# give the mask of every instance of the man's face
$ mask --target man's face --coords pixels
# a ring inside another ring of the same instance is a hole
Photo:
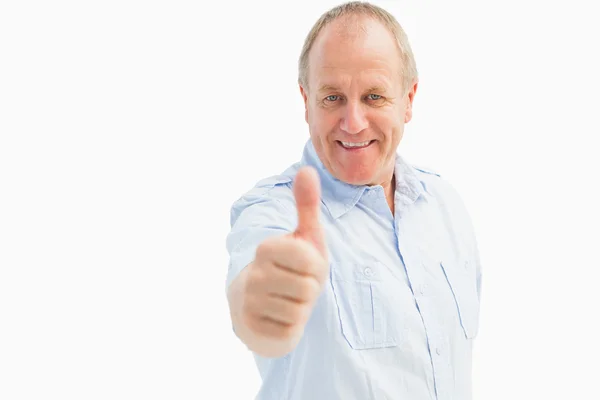
[[[407,91],[402,87],[400,54],[393,36],[380,22],[365,18],[350,17],[336,20],[323,29],[314,43],[309,56],[308,88],[300,88],[304,99],[306,112],[305,116],[316,152],[328,171],[339,180],[356,185],[383,185],[389,183],[393,173],[396,150],[403,136],[404,124],[410,121],[412,114],[411,107],[417,84]]]

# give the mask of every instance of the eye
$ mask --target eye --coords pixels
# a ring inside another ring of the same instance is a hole
[[[370,94],[366,97],[368,97],[370,101],[371,100],[376,101],[382,99],[382,96],[375,94]]]
[[[329,102],[334,102],[339,99],[339,96],[337,95],[330,95],[326,97],[325,100]]]

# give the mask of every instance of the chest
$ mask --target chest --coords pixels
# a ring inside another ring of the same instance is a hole
[[[457,214],[452,215],[452,210],[435,202],[418,202],[394,218],[385,203],[379,208],[360,204],[340,218],[325,224],[326,235],[330,256],[332,291],[346,339],[353,348],[362,349],[380,347],[397,346],[411,336],[424,336],[426,331],[437,332],[440,337],[468,338],[476,332],[477,296],[475,285],[475,276],[469,258],[469,235]]]

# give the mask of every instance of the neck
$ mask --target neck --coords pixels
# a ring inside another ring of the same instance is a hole
[[[391,180],[387,182],[387,184],[382,185],[383,187],[387,202],[389,206],[392,213],[393,215],[394,213],[394,203],[395,187],[396,185],[395,180],[395,176],[393,173]]]

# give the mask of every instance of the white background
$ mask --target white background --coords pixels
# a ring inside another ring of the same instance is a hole
[[[0,6],[0,399],[252,399],[261,384],[250,354],[231,332],[224,288],[228,260],[225,245],[231,203],[259,179],[279,172],[299,158],[308,134],[296,81],[296,63],[305,35],[321,13],[338,2],[240,2],[158,1],[51,2],[3,1]],[[597,14],[577,3],[562,1],[377,1],[396,16],[409,35],[421,77],[413,114],[399,150],[409,161],[437,170],[458,189],[473,217],[484,265],[484,285],[481,326],[475,352],[474,393],[476,399],[597,398],[599,324],[598,249],[600,243],[598,135],[599,78]]]

